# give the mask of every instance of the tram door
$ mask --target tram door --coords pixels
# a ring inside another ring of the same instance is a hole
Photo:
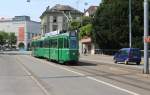
[[[58,61],[62,62],[61,61],[64,59],[62,58],[63,54],[62,55],[63,51],[62,53],[63,47],[63,38],[58,38]]]

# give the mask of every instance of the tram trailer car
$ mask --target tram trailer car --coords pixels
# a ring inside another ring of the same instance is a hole
[[[68,62],[77,63],[79,59],[78,48],[78,37],[76,32],[67,32],[69,33],[65,33],[49,36],[41,38],[43,39],[33,40],[32,43],[32,55],[36,57],[40,57],[45,58],[49,60],[56,61],[61,64],[67,63]]]

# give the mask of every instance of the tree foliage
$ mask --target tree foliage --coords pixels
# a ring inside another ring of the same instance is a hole
[[[88,24],[86,25],[81,27],[80,30],[79,37],[80,39],[86,37],[91,37],[92,25],[93,24]]]
[[[16,38],[15,33],[10,33],[2,31],[0,31],[0,46],[7,45],[10,47],[12,47],[12,45],[16,45],[17,40],[17,36]]]
[[[84,26],[88,24],[91,24],[92,20],[92,17],[87,16],[83,16],[82,19],[82,26]]]
[[[0,31],[0,45],[2,46],[6,44],[7,42],[8,37],[9,38],[7,33],[3,31]]]
[[[15,45],[17,41],[17,36],[16,38],[15,33],[9,33],[8,37],[9,36],[8,40],[8,44],[9,44],[11,48],[13,46],[11,45]]]
[[[79,35],[80,40],[81,39],[87,37],[91,37],[92,27],[92,23],[91,25],[92,21],[92,17],[84,16],[82,18],[82,25],[79,30],[80,30]]]
[[[75,20],[75,19],[71,21],[70,24],[69,30],[76,30],[81,26],[81,22],[77,20]]]
[[[118,49],[124,47],[129,47],[129,26],[128,21],[129,7],[129,0],[102,0],[102,2],[99,6],[97,10],[94,18],[92,24],[93,24],[93,28],[92,37],[93,41],[100,47],[98,48],[107,49]],[[143,14],[143,0],[131,0],[132,2],[132,46],[134,47],[143,48]]]
[[[22,42],[20,43],[19,43],[18,47],[20,48],[24,48],[25,46],[23,42]]]

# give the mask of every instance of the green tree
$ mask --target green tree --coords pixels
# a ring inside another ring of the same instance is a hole
[[[80,28],[79,37],[81,39],[85,37],[91,37],[92,25],[93,24],[88,24],[84,26],[83,26]]]
[[[78,20],[72,20],[70,23],[69,31],[70,30],[76,30],[81,26],[81,22]]]
[[[92,21],[93,18],[92,17],[84,16],[82,18],[82,25],[79,30],[80,30],[79,35],[80,40],[81,39],[87,37],[91,37],[92,27],[92,23],[91,25]]]
[[[12,45],[16,45],[17,40],[17,36],[16,38],[15,33],[11,32],[12,33],[9,33],[8,37],[9,36],[8,40],[8,44],[12,47]]]
[[[0,46],[4,45],[4,35],[3,37],[2,32],[0,32]]]
[[[82,26],[84,26],[88,24],[91,24],[92,22],[92,17],[87,16],[83,16],[82,19]]]
[[[6,44],[8,40],[8,33],[4,32],[5,31],[0,31],[0,45],[2,46]]]
[[[130,0],[103,0],[101,4],[99,6],[97,10],[94,18],[92,24],[93,24],[93,28],[92,37],[93,41],[100,47],[98,48],[107,49],[118,49],[124,47],[129,47],[129,28],[128,19],[129,9],[128,7],[129,3],[128,1]],[[133,47],[137,47],[142,49],[143,47],[142,36],[143,38],[143,0],[132,0],[132,41]]]
[[[18,46],[20,49],[25,47],[24,43],[22,42],[21,43],[20,42]]]

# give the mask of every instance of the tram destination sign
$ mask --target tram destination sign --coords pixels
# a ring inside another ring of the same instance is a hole
[[[76,32],[75,31],[71,31],[73,32],[70,32],[70,36],[75,37],[76,36]]]

